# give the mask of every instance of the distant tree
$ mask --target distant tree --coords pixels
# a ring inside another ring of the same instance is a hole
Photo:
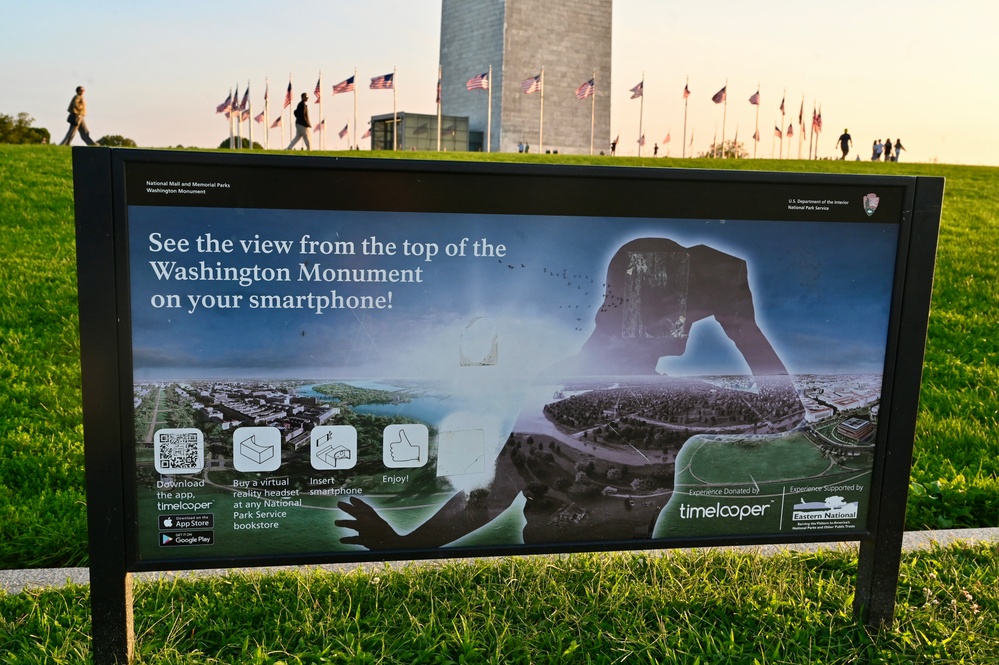
[[[31,126],[35,120],[26,113],[21,111],[16,118],[0,113],[0,143],[15,144],[41,144],[50,142],[50,134],[48,130],[43,128],[36,128]]]
[[[109,147],[138,147],[135,141],[129,138],[124,137],[120,135],[107,135],[97,140],[97,143],[102,146]]]
[[[250,142],[248,138],[245,137],[233,138],[234,144],[240,149],[250,149]],[[230,149],[230,141],[227,137],[219,146],[219,149]],[[257,142],[255,140],[252,145],[252,149],[258,150],[256,149],[262,150],[263,146]]]
[[[724,142],[720,145],[714,142],[709,147],[707,151],[698,155],[698,157],[705,158],[710,158],[714,157],[723,158],[747,158],[749,154],[744,147],[743,143],[730,140]]]
[[[528,484],[527,492],[533,500],[539,501],[543,499],[550,489],[546,484],[538,481],[533,481]]]

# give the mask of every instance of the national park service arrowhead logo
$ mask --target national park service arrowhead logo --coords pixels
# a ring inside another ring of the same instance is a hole
[[[878,206],[880,200],[878,196],[872,192],[864,196],[863,201],[864,210],[869,217],[873,215]]]

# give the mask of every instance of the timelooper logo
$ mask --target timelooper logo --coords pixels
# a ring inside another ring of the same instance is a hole
[[[731,519],[735,518],[740,521],[748,517],[763,517],[772,504],[752,504],[732,505],[717,503],[713,506],[694,506],[681,503],[680,508],[680,519]]]

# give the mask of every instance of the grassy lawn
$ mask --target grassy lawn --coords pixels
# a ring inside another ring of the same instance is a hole
[[[50,146],[0,146],[0,290],[0,471],[0,567],[80,565],[87,561],[77,327],[75,257],[70,152]],[[948,178],[907,518],[908,529],[999,525],[999,346],[994,340],[999,339],[999,269],[993,257],[999,242],[999,169],[983,167],[819,161],[726,160],[682,160],[503,154],[378,153],[387,157],[512,160],[543,162],[684,167],[939,175]]]
[[[896,625],[874,636],[855,623],[850,612],[857,557],[851,553],[790,554],[773,557],[713,552],[675,552],[665,556],[621,554],[447,562],[437,565],[340,575],[303,572],[138,584],[135,605],[140,663],[496,662],[637,663],[999,663],[999,557],[994,546],[954,547],[904,555]],[[86,565],[87,553],[72,188],[70,152],[52,146],[0,146],[0,469],[0,568]],[[505,154],[473,156],[496,161],[515,161],[945,176],[947,185],[907,515],[907,529],[999,525],[999,314],[999,276],[994,255],[999,242],[999,168],[857,162],[666,160]],[[10,663],[84,663],[89,647],[89,588],[73,587],[0,596],[0,653]],[[379,156],[438,158],[436,152]]]
[[[992,546],[952,547],[909,553],[903,558],[895,626],[873,635],[853,619],[850,611],[857,558],[846,551],[768,556],[714,551],[676,551],[666,555],[600,554],[450,562],[399,569],[358,569],[347,574],[310,571],[138,583],[135,606],[138,663],[161,664],[475,663],[702,663],[826,665],[838,664],[989,663],[999,662],[999,560]],[[8,663],[84,663],[90,631],[88,586],[0,596],[0,645],[4,645]]]

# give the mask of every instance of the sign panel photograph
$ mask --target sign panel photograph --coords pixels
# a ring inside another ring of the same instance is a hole
[[[717,174],[678,171],[268,158],[233,160],[218,156],[133,153],[116,154],[115,263],[120,306],[120,362],[126,526],[130,566],[138,570],[215,561],[337,560],[657,547],[721,540],[858,539],[867,529],[895,326],[900,258],[913,179]]]

